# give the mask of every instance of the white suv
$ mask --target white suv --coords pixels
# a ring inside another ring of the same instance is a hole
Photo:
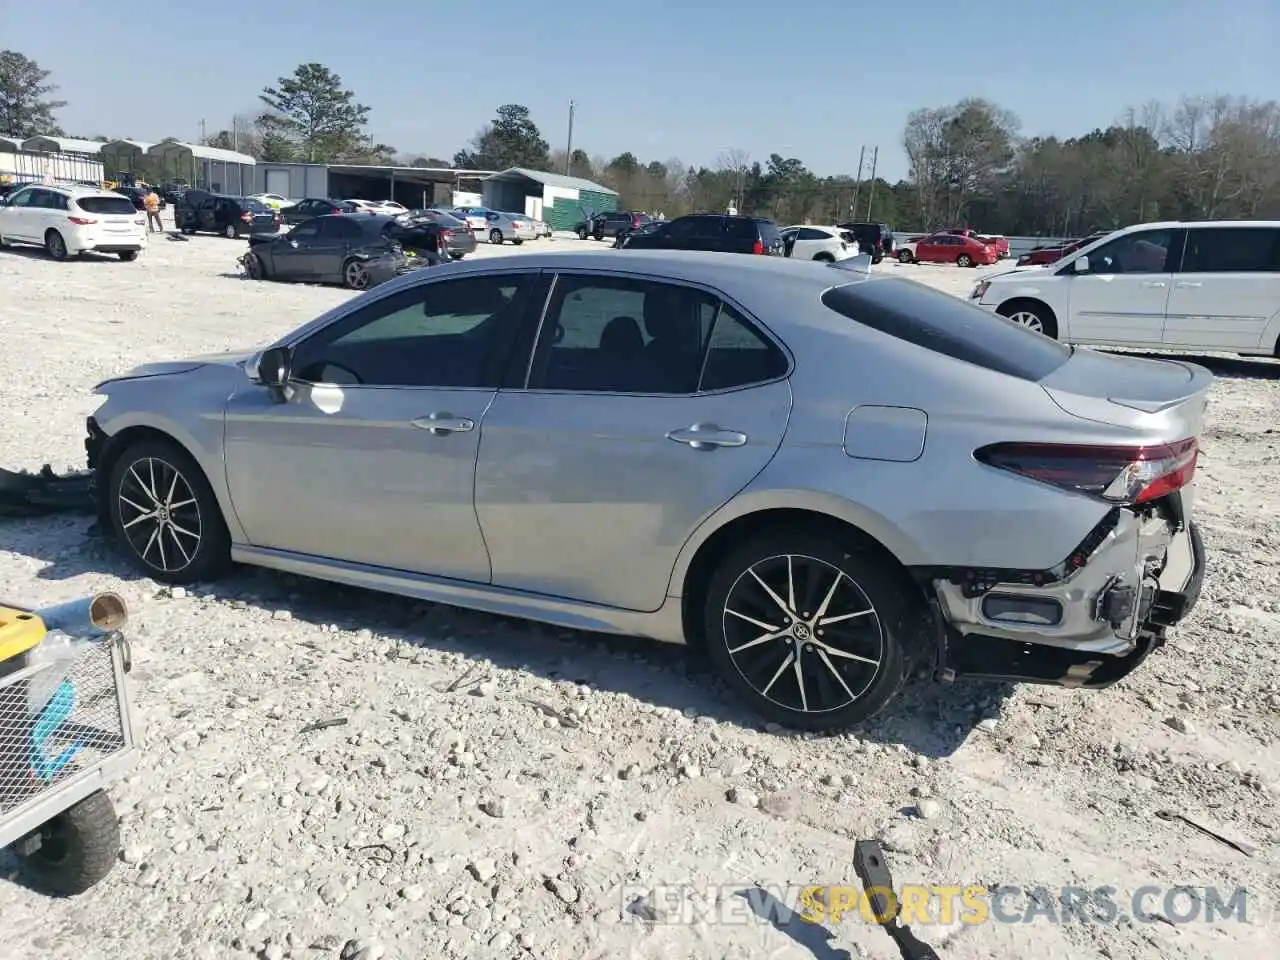
[[[1208,221],[1140,224],[1119,230],[1052,264],[1020,268],[980,279],[970,298],[983,307],[1064,342],[1136,348],[1217,351],[1280,357],[1280,221]]]
[[[43,246],[54,260],[63,260],[87,251],[117,254],[124,261],[134,260],[147,243],[145,215],[125,196],[86,185],[29,185],[13,192],[0,207],[0,247],[17,242]]]

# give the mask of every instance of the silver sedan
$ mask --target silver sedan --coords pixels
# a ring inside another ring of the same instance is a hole
[[[485,213],[486,225],[477,231],[477,235],[486,238],[491,244],[501,244],[507,240],[518,245],[527,240],[537,240],[540,235],[532,219],[518,214],[490,210]]]
[[[1104,688],[1137,667],[1196,602],[1205,565],[1188,498],[1210,374],[1195,365],[1073,350],[941,292],[853,267],[721,254],[639,251],[624,262],[572,251],[442,266],[393,281],[337,307],[261,351],[146,365],[97,387],[104,400],[89,422],[87,443],[103,520],[141,571],[168,584],[212,580],[237,562],[567,627],[690,643],[704,650],[727,684],[764,717],[802,729],[838,729],[883,708],[915,665],[941,678],[970,675]]]

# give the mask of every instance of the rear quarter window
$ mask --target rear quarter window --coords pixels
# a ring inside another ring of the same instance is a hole
[[[242,201],[241,204],[242,208],[249,212],[256,213],[272,213],[271,209],[259,200],[254,199]]]
[[[928,350],[999,373],[1034,382],[1042,380],[1063,365],[1071,355],[1071,349],[1043,335],[942,292],[909,280],[873,280],[847,284],[829,289],[820,297],[824,306],[857,323]]]
[[[137,212],[132,201],[125,196],[113,197],[89,196],[77,198],[76,203],[83,212],[98,215],[133,215]]]
[[[755,240],[758,236],[757,232],[763,225],[748,219],[730,217],[725,219],[725,235],[732,239]]]

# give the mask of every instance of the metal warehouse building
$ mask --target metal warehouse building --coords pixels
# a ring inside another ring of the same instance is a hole
[[[244,192],[272,193],[294,200],[312,198],[394,200],[410,208],[421,208],[439,204],[453,204],[453,191],[479,192],[480,183],[493,171],[379,165],[280,163],[262,161],[257,165],[253,189]]]
[[[487,177],[483,182],[482,195],[486,206],[499,210],[521,213],[544,222],[553,230],[571,230],[588,215],[617,210],[619,194],[615,191],[586,179],[519,168],[511,168]]]

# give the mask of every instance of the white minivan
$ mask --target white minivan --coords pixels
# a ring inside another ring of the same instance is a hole
[[[13,191],[0,208],[0,246],[19,243],[43,246],[52,259],[61,260],[89,251],[116,254],[123,261],[133,261],[147,244],[145,213],[137,209],[128,197],[91,186],[71,185],[33,184]]]
[[[1137,348],[1227,352],[1280,357],[1280,221],[1207,221],[1139,224],[1119,230],[1055,262],[982,277],[971,294],[972,302],[1063,342]]]

